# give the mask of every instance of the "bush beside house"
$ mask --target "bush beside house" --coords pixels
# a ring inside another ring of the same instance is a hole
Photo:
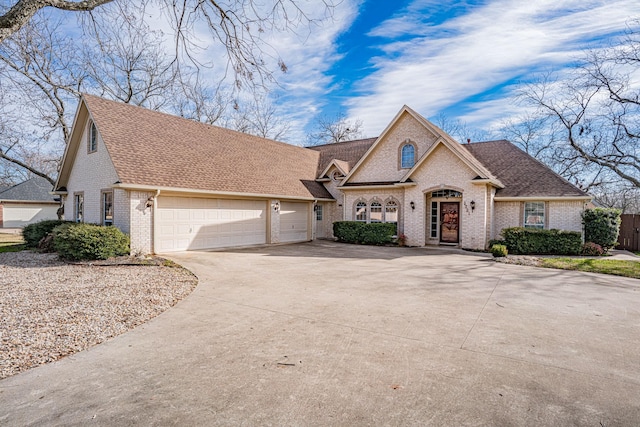
[[[73,222],[61,220],[46,220],[31,224],[24,227],[22,231],[22,234],[26,244],[27,248],[37,248],[39,244],[46,236],[52,232],[54,228],[62,224],[73,224]]]
[[[128,255],[130,251],[129,237],[115,227],[58,220],[47,220],[25,226],[23,230],[23,235],[27,248],[38,248],[46,252],[56,252],[63,258],[73,260],[103,260],[115,256]]]
[[[527,254],[550,255],[577,255],[581,253],[582,249],[582,238],[581,233],[571,231],[536,229],[532,229],[521,227],[504,228],[501,233],[504,237],[504,241],[509,253],[525,255]]]
[[[585,241],[594,243],[600,246],[605,253],[617,245],[621,221],[621,211],[617,209],[607,208],[597,208],[593,209],[587,209],[582,213],[582,217],[585,233]]]
[[[64,224],[57,227],[53,230],[53,246],[56,252],[63,258],[73,260],[102,260],[117,256],[129,255],[129,237],[115,227],[80,223],[78,224]]]
[[[341,242],[372,245],[383,245],[393,242],[393,237],[396,232],[396,224],[392,223],[367,223],[355,221],[338,221],[333,223],[333,232],[335,237]]]

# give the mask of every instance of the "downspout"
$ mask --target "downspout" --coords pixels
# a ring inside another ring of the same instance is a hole
[[[157,254],[157,238],[156,240],[157,233],[156,233],[158,225],[157,212],[157,206],[158,202],[157,201],[161,191],[162,190],[158,189],[155,194],[154,199],[152,210],[152,216],[153,214],[152,223],[153,223],[152,230],[152,248],[153,254]]]

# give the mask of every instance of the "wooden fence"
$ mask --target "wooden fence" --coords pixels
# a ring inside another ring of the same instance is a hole
[[[621,217],[621,223],[617,249],[622,249],[636,252],[640,251],[640,214],[623,214]]]

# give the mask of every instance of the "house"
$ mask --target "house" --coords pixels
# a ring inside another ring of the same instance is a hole
[[[0,228],[20,228],[32,223],[48,219],[57,219],[57,210],[60,206],[60,200],[49,193],[53,190],[52,184],[46,179],[37,176],[16,185],[4,189],[0,191]]]
[[[337,220],[396,223],[399,234],[405,234],[407,243],[414,246],[446,244],[475,249],[485,249],[490,239],[498,237],[503,227],[520,226],[581,231],[581,215],[589,196],[507,141],[494,141],[462,145],[405,105],[379,137],[305,148],[274,141],[84,94],[76,112],[72,135],[68,141],[55,192],[64,198],[66,219],[116,226],[131,236],[132,252],[153,253],[304,241],[332,237],[332,223]]]

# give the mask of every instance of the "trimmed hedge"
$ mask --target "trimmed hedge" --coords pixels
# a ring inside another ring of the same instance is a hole
[[[383,245],[393,242],[393,236],[396,232],[396,224],[392,223],[368,223],[353,221],[338,221],[333,223],[333,232],[335,237],[341,242],[362,244],[371,245]]]
[[[585,241],[594,243],[600,246],[606,252],[617,245],[621,220],[621,211],[617,209],[607,208],[586,209],[582,214],[583,223],[585,232]]]
[[[61,224],[53,230],[53,244],[54,248],[62,258],[73,260],[103,260],[111,257],[129,254],[129,237],[117,228],[112,226],[102,226],[90,224],[79,223]]]
[[[74,224],[70,221],[58,220],[45,220],[30,224],[24,227],[22,231],[22,234],[28,248],[36,248],[41,240],[47,236],[56,227],[62,224]]]
[[[582,237],[580,232],[565,231],[554,229],[549,230],[541,229],[529,229],[522,227],[504,228],[501,233],[504,239],[509,253],[516,254],[565,255],[577,255],[581,253],[582,247]]]

